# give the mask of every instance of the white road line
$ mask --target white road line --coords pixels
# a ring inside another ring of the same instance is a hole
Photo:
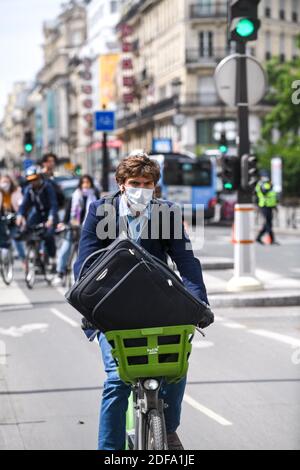
[[[290,336],[284,335],[277,333],[271,332],[271,331],[255,329],[256,330],[249,330],[249,332],[253,334],[271,339],[277,340],[278,341],[289,345],[293,347],[300,347],[300,339],[295,338]]]
[[[195,400],[191,397],[185,393],[184,397],[184,401],[198,411],[215,421],[219,424],[223,426],[232,426],[232,423],[221,416],[217,414],[208,408],[202,405]]]
[[[193,341],[192,344],[193,350],[194,348],[199,349],[204,349],[209,348],[214,346],[214,343],[209,341]]]
[[[58,310],[54,308],[51,308],[50,311],[56,316],[71,326],[75,328],[79,328],[80,327],[79,323],[78,323],[71,319],[67,316],[62,313]]]
[[[231,321],[227,322],[223,322],[222,325],[223,326],[224,326],[231,329],[242,329],[246,330],[247,328],[246,326],[236,322],[232,322]]]

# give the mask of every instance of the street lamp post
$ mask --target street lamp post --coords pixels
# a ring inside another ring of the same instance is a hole
[[[173,122],[174,126],[177,128],[177,136],[178,144],[180,147],[180,145],[182,138],[182,133],[181,131],[183,126],[185,122],[185,117],[184,115],[180,113],[180,95],[182,84],[183,84],[179,77],[178,79],[173,80],[172,85],[172,90],[174,98],[175,110],[175,114],[173,118]]]

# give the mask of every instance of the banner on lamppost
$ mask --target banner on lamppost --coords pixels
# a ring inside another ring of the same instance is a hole
[[[113,103],[115,103],[117,95],[116,77],[117,73],[117,69],[120,58],[120,54],[107,54],[109,55],[104,55],[99,58],[99,65],[100,71],[99,75],[100,79],[99,88],[99,108],[106,108]]]

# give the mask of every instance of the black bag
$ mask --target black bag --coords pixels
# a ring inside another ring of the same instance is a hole
[[[189,293],[177,275],[162,261],[152,256],[145,250],[129,239],[117,239],[108,248],[95,253],[84,262],[78,280],[66,295],[67,301],[98,329],[104,332],[113,330],[132,329],[191,324],[197,325],[207,307],[205,303],[197,300],[193,295]],[[98,253],[98,257],[85,274],[81,277],[85,264]]]

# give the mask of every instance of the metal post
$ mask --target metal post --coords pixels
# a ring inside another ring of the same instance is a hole
[[[252,196],[251,191],[242,190],[241,185],[238,191],[238,203],[235,207],[234,236],[234,275],[227,285],[227,290],[233,292],[255,290],[259,290],[263,288],[263,284],[255,277],[255,261],[254,238],[254,213],[255,209],[252,203]],[[240,173],[241,175],[241,166],[242,156],[250,153],[249,122],[247,61],[246,56],[246,43],[242,42],[237,42],[237,51],[240,56],[237,61],[237,77],[236,98],[238,110],[239,145]]]
[[[109,192],[109,156],[107,144],[107,133],[105,132],[103,133],[102,148],[103,155],[102,162],[102,191],[106,193]]]

